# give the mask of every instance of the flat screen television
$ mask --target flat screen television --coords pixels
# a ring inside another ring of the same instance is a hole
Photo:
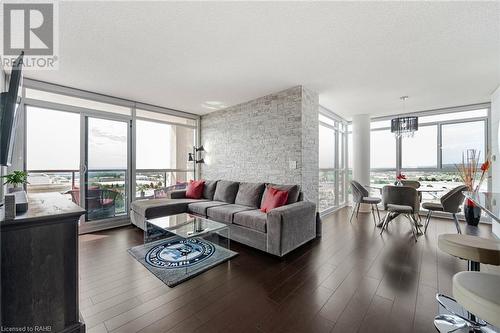
[[[18,94],[22,87],[22,69],[24,52],[22,52],[20,56],[15,60],[12,67],[8,89],[8,91],[1,94],[0,115],[0,165],[5,166],[11,165],[13,148],[15,138],[15,134],[20,111],[17,102]]]

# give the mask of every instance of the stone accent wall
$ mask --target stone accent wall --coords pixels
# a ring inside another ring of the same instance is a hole
[[[318,94],[303,87],[302,92],[302,177],[302,185],[305,193],[308,193],[308,199],[318,204],[319,200],[318,196],[319,188],[319,125],[318,121],[319,99]]]
[[[270,182],[282,184],[300,184],[308,201],[318,202],[318,95],[300,86],[289,89],[205,115],[201,120],[201,141],[206,151],[204,157],[207,164],[201,165],[201,177],[207,179],[223,179],[253,182]]]

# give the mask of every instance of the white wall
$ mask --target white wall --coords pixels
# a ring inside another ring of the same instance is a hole
[[[491,97],[491,127],[490,125],[491,131],[490,139],[491,137],[492,161],[492,169],[491,173],[492,179],[492,192],[500,192],[500,148],[499,144],[500,116],[500,85],[496,90]],[[500,223],[493,221],[492,228],[493,232],[496,236],[500,238]]]
[[[360,184],[365,185],[370,183],[370,116],[365,114],[363,115],[355,115],[352,119],[352,135],[353,145],[352,149],[353,155],[353,179],[359,182]]]
[[[492,154],[495,159],[492,164],[492,192],[500,192],[500,158],[499,135],[500,109],[500,85],[493,94],[491,98],[491,142]]]

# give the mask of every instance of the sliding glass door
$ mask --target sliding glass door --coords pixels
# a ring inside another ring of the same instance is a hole
[[[129,181],[129,121],[93,117],[83,113],[62,111],[57,109],[43,108],[27,105],[26,110],[26,169],[29,175],[27,189],[29,193],[40,193],[59,192],[88,211],[81,223],[81,228],[98,227],[101,222],[112,224],[117,218],[127,216],[128,199],[130,186]]]
[[[85,116],[85,144],[86,150],[83,158],[86,162],[82,165],[84,196],[85,200],[84,205],[87,211],[86,222],[92,222],[127,215],[127,206],[129,191],[129,168],[128,161],[129,149],[128,145],[129,129],[129,122]]]

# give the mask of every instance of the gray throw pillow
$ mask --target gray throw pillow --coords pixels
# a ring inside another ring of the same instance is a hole
[[[240,183],[238,191],[235,200],[235,204],[253,207],[258,208],[265,188],[265,183]]]
[[[278,190],[283,191],[287,191],[288,193],[288,197],[287,204],[292,204],[297,202],[299,198],[300,191],[300,187],[297,185],[280,185],[274,184],[268,183],[270,184],[266,184],[266,189],[263,194],[260,207],[261,207],[266,195],[267,189],[268,187],[272,187]]]
[[[213,200],[216,188],[217,182],[217,180],[213,181],[205,181],[203,192],[203,194],[202,196],[204,199]]]
[[[220,201],[232,204],[234,203],[236,195],[238,191],[239,183],[230,181],[221,180],[217,182],[215,193],[213,199],[213,200],[218,201]]]

